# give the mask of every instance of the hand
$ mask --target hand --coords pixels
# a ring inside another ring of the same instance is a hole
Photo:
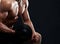
[[[11,33],[13,33],[14,35],[15,32],[16,31],[11,29],[11,31],[10,29]]]
[[[34,32],[32,35],[32,42],[35,43],[40,43],[41,41],[41,36],[38,32]]]
[[[15,29],[14,31],[12,27],[11,26],[9,32],[13,34],[15,34]]]

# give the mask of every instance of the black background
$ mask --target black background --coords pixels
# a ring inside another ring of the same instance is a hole
[[[42,37],[42,44],[55,44],[60,44],[60,43],[59,43],[60,39],[59,40],[60,36],[59,37],[60,33],[60,1],[58,0],[29,0],[29,9],[30,17],[37,32],[41,33]]]

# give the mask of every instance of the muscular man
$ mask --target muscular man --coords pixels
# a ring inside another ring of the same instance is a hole
[[[32,35],[31,41],[33,41],[32,44],[40,44],[41,42],[41,35],[37,32],[35,31],[32,23],[29,16],[28,9],[28,4],[29,6],[28,1],[29,0],[0,0],[0,32],[10,33],[14,34],[15,32],[16,31],[12,29],[12,27],[14,23],[14,21],[15,23],[18,18],[18,16],[22,16],[24,24],[26,24],[30,26],[32,30],[33,34]]]

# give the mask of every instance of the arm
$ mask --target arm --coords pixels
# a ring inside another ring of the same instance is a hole
[[[25,24],[29,25],[34,33],[35,31],[35,30],[32,22],[29,15],[28,8],[28,0],[22,0],[26,2],[25,3],[26,7],[24,12],[23,12],[22,16],[24,23]]]
[[[30,43],[35,44],[40,44],[41,42],[41,35],[37,32],[35,30],[32,22],[29,16],[28,8],[28,4],[27,0],[26,1],[26,5],[27,5],[23,14],[21,15],[23,19],[24,24],[26,24],[30,26],[32,30],[32,37],[31,41],[33,42]]]
[[[0,23],[0,32],[10,33],[14,33],[15,31],[9,28],[4,24],[1,22]]]
[[[35,30],[32,22],[29,15],[27,8],[26,8],[22,16],[24,21],[24,24],[26,24],[30,26],[33,32],[35,32]]]
[[[41,44],[41,40],[42,38],[40,33],[39,35],[39,33],[35,31],[33,24],[29,16],[28,10],[26,9],[22,16],[24,21],[24,24],[26,24],[30,26],[32,30],[33,34],[32,35],[32,44]]]
[[[0,13],[0,32],[4,32],[8,33],[15,32],[13,30],[9,28],[4,24],[2,23],[3,19],[4,18],[2,13]]]
[[[2,12],[0,12],[0,32],[3,31],[1,32],[11,33],[15,32],[15,31],[11,29],[7,26],[5,24],[4,25],[2,21],[4,17]],[[13,1],[14,3],[14,0],[12,0],[8,1],[10,0],[1,0],[1,6],[3,11],[6,10],[4,11],[9,11],[11,7]],[[9,3],[8,4],[8,2],[9,2]]]

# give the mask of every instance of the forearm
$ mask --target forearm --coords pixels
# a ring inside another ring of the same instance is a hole
[[[30,25],[30,27],[32,30],[32,32],[36,32],[35,31],[32,21],[28,21],[30,20],[24,22],[25,25],[26,23],[29,27]]]
[[[32,32],[35,32],[35,30],[32,22],[30,18],[29,13],[27,9],[26,8],[22,16],[24,24],[26,24],[30,26],[32,30]]]
[[[0,23],[0,32],[10,33],[14,33],[15,31],[9,28],[1,22]]]

